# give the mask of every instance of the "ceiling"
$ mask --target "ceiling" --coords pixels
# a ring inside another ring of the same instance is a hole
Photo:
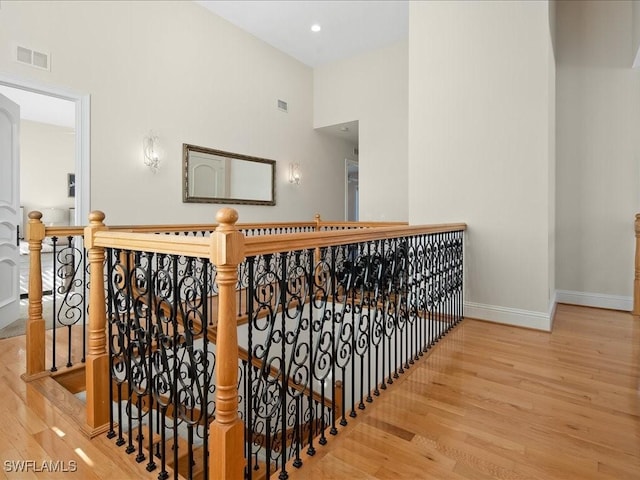
[[[357,120],[355,121],[339,124],[318,128],[316,130],[323,133],[349,141],[349,142],[357,144],[359,139],[359,123]]]
[[[259,1],[247,0],[233,1],[219,0],[211,1],[201,0],[196,2],[233,24],[310,67],[317,67],[383,47],[405,39],[408,34],[408,18],[409,2],[405,0],[384,1],[380,0],[313,0]],[[358,144],[358,121],[318,128],[321,132]],[[321,32],[311,32],[312,24],[320,24]]]
[[[21,119],[75,129],[75,102],[51,96],[20,89],[10,87],[0,84],[0,93],[19,105]]]
[[[255,1],[251,0],[229,1],[196,1],[233,24],[311,67],[319,66],[386,46],[406,38],[408,34],[408,18],[409,2],[405,0],[384,1],[380,0],[341,0]],[[310,30],[312,24],[319,24],[322,28],[320,32],[315,33]]]

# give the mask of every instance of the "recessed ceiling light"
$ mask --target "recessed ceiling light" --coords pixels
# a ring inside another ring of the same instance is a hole
[[[311,31],[314,32],[320,32],[321,30],[321,26],[318,24],[313,24],[311,27]]]
[[[345,126],[342,126],[340,129],[340,131],[344,132],[348,132],[349,130],[349,128]]]

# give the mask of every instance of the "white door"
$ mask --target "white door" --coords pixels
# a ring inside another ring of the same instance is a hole
[[[0,329],[18,319],[19,313],[19,250],[17,244],[17,227],[19,220],[19,106],[0,94]]]

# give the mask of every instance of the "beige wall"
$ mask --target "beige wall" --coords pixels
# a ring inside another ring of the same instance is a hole
[[[408,115],[407,92],[408,70],[406,41],[389,47],[317,68],[314,72],[314,127],[320,127],[359,120],[359,219],[365,221],[404,221],[408,220],[407,187],[407,127]]]
[[[552,191],[553,145],[550,108],[553,103],[553,62],[547,2],[433,2],[410,3],[409,69],[409,223],[433,223],[463,221],[469,224],[466,246],[466,315],[545,329],[550,327],[550,306],[553,275],[551,219],[554,195]]]
[[[632,14],[632,31],[631,60],[634,62],[633,65],[636,69],[640,67],[640,1],[634,0],[631,2]]]
[[[632,6],[630,2],[584,2],[558,1],[557,6],[557,158],[558,162],[557,255],[557,289],[573,303],[582,303],[630,310],[633,278],[633,218],[639,207],[640,159],[640,71],[630,69],[629,57],[632,52]]]
[[[577,303],[596,298],[602,306],[624,308],[630,300],[633,271],[633,216],[639,207],[640,72],[629,69],[629,56],[633,54],[635,4],[628,2],[411,2],[409,41],[319,68],[315,72],[190,2],[3,2],[0,14],[0,44],[9,46],[14,42],[52,52],[52,72],[37,71],[11,61],[9,49],[0,50],[0,73],[92,94],[92,207],[106,210],[111,223],[201,222],[212,219],[218,206],[181,204],[181,144],[185,142],[278,160],[277,207],[239,207],[242,221],[311,219],[317,211],[325,218],[344,217],[344,159],[352,154],[350,145],[314,131],[319,127],[358,119],[360,135],[360,211],[362,220],[408,220],[412,223],[468,222],[466,295],[467,315],[541,328],[549,327],[549,306],[557,287],[561,300]],[[159,133],[163,164],[156,176],[142,165],[141,142],[150,128]],[[303,183],[297,187],[286,182],[287,164],[293,161],[301,164]],[[276,110],[277,98],[289,102],[289,115]],[[550,31],[556,25],[555,58]]]
[[[75,172],[75,138],[73,129],[23,120],[20,124],[20,190],[21,204],[24,208],[25,215],[32,210],[42,210],[46,208],[62,208],[67,209],[74,206],[74,198],[68,196],[67,181],[67,174]]]
[[[105,210],[108,223],[138,223],[206,222],[213,219],[219,205],[183,204],[181,200],[181,143],[188,143],[277,160],[276,207],[237,206],[242,221],[312,219],[317,211],[325,218],[342,218],[344,214],[343,160],[351,150],[348,144],[313,131],[313,77],[311,69],[238,29],[195,3],[179,1],[155,2],[23,2],[3,1],[0,13],[0,46],[0,72],[16,77],[91,95],[91,208]],[[10,46],[16,43],[51,53],[51,72],[41,71],[12,62]],[[142,163],[142,137],[152,130],[159,135],[162,166],[155,176]],[[288,185],[286,174],[288,162],[299,162],[305,182],[299,186]],[[282,113],[275,107],[278,98],[289,102],[289,114]]]

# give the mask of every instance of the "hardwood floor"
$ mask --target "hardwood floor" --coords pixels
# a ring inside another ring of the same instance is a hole
[[[317,446],[317,456],[305,459],[302,469],[289,468],[290,479],[610,479],[640,479],[640,321],[628,313],[559,305],[552,334],[492,324],[467,319],[361,413],[325,446]],[[80,433],[74,421],[50,403],[36,384],[26,384],[18,377],[24,370],[24,336],[0,340],[0,478],[156,479],[158,471],[149,473],[103,435],[90,441]],[[77,473],[7,472],[18,460],[32,460],[41,468],[44,461],[62,461],[67,468],[76,464]]]
[[[470,320],[465,320],[397,383],[369,406],[364,414],[336,436],[299,470],[290,469],[290,479],[577,479],[640,479],[640,321],[627,313],[559,305],[552,334]]]
[[[19,376],[25,371],[25,336],[0,339],[0,479],[50,479],[71,478],[96,480],[101,479],[119,480],[124,479],[157,479],[157,472],[150,473],[114,445],[112,441],[102,435],[90,440],[80,431],[77,423],[78,415],[69,415],[78,405],[64,405],[60,387],[51,389],[51,382],[34,381],[26,384]],[[47,399],[57,397],[57,405],[63,404],[63,411]],[[52,340],[48,331],[48,343]]]

